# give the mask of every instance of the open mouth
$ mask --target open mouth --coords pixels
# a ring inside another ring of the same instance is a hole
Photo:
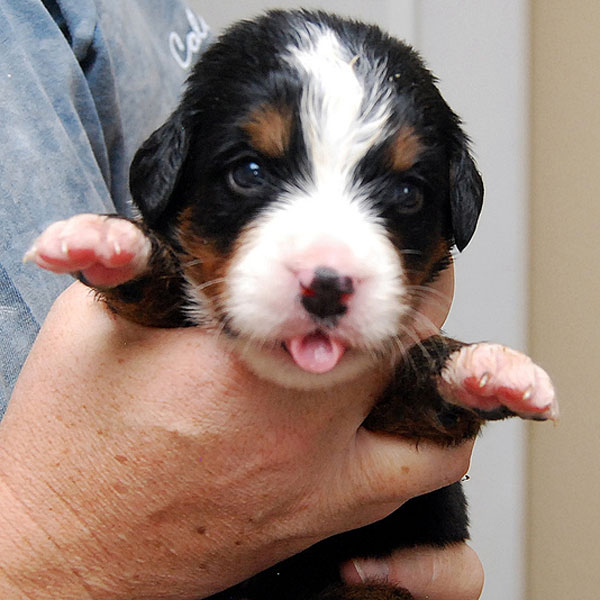
[[[326,373],[335,368],[342,358],[346,350],[346,346],[341,341],[331,337],[322,331],[316,331],[311,333],[290,338],[284,341],[284,346],[297,366],[307,372],[318,374]]]

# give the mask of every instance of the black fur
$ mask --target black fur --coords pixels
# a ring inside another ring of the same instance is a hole
[[[130,189],[133,196],[144,220],[150,226],[154,226],[164,215],[168,207],[173,191],[177,184],[181,170],[188,148],[188,138],[179,113],[174,113],[169,120],[150,137],[137,152],[130,170]]]
[[[237,24],[206,52],[190,77],[183,102],[171,119],[146,142],[134,160],[131,178],[132,195],[147,224],[160,229],[160,222],[172,222],[173,214],[185,206],[195,206],[194,220],[200,235],[215,240],[223,250],[228,248],[244,225],[251,221],[281,190],[281,181],[289,183],[291,177],[300,188],[304,184],[298,174],[306,171],[305,151],[301,133],[295,130],[288,154],[282,159],[266,161],[271,176],[270,189],[257,198],[240,201],[222,184],[227,168],[248,154],[248,144],[238,126],[253,105],[276,101],[298,107],[302,83],[281,57],[281,50],[310,22],[324,23],[334,29],[349,46],[365,56],[364,77],[368,80],[370,63],[384,59],[387,63],[388,76],[396,88],[394,118],[399,127],[405,122],[414,127],[427,146],[427,152],[412,170],[403,174],[405,180],[422,183],[427,195],[426,210],[403,224],[403,246],[419,250],[424,241],[433,239],[432,230],[437,228],[462,251],[473,235],[483,201],[483,183],[468,150],[468,141],[460,126],[460,121],[447,105],[436,88],[434,79],[414,50],[382,32],[379,28],[321,13],[271,11],[266,17]],[[406,215],[397,214],[394,194],[388,191],[399,183],[391,179],[380,149],[366,157],[356,176],[370,183],[379,193],[372,194],[381,201],[381,215],[391,222],[391,230],[397,229],[398,219],[407,220]],[[449,216],[441,225],[435,222],[443,215]],[[361,72],[360,58],[355,68]]]

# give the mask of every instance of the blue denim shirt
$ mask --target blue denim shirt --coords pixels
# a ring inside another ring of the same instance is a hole
[[[70,277],[52,275],[22,261],[22,257],[37,235],[51,222],[83,212],[129,212],[128,167],[136,148],[168,115],[175,106],[191,63],[209,40],[206,24],[179,0],[0,0],[0,369],[0,418],[23,363],[52,301],[71,281]]]

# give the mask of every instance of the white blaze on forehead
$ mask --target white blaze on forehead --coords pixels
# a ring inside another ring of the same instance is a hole
[[[300,108],[300,119],[315,184],[320,185],[324,180],[343,177],[349,185],[349,177],[358,163],[374,144],[384,139],[390,114],[390,92],[381,63],[368,66],[372,72],[379,72],[379,76],[369,77],[369,86],[356,73],[356,62],[365,58],[353,55],[332,30],[309,24],[298,45],[289,47],[288,62],[301,72],[303,83],[303,90]]]

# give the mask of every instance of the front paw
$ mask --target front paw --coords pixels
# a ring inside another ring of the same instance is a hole
[[[57,273],[70,273],[81,278],[92,287],[104,288],[114,287],[134,279],[146,270],[151,252],[151,243],[141,230],[133,223],[123,218],[89,214],[84,214],[51,224],[37,239],[23,259],[34,262],[42,268]]]
[[[437,385],[439,393],[446,402],[491,415],[508,411],[524,418],[538,420],[557,420],[559,411],[553,386],[547,373],[524,354],[498,344],[482,343],[465,346],[450,355],[440,375]]]

